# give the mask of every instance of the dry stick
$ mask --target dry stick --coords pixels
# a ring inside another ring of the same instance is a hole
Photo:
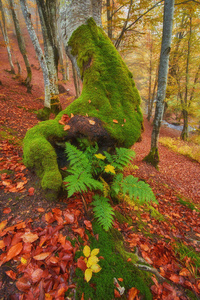
[[[88,217],[88,210],[87,205],[85,199],[83,195],[81,195],[81,198],[84,206],[84,210],[87,217]]]

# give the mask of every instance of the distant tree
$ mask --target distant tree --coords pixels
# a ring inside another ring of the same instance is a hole
[[[153,129],[151,139],[151,148],[150,153],[146,156],[144,160],[153,165],[157,167],[159,162],[158,143],[159,134],[163,115],[164,108],[164,104],[166,92],[167,80],[169,60],[169,56],[171,48],[172,32],[173,19],[174,9],[174,0],[165,0],[164,5],[163,31],[162,38],[162,43],[160,56],[160,60],[158,76],[158,87],[157,92],[156,107],[153,125]]]
[[[11,73],[14,74],[15,74],[14,66],[12,61],[12,57],[10,45],[9,39],[7,31],[7,28],[5,14],[3,4],[2,5],[2,0],[0,0],[0,14],[1,12],[0,21],[0,26],[4,40],[5,42],[8,55],[9,62],[11,69]]]
[[[27,87],[27,91],[30,92],[31,92],[32,84],[31,86],[32,73],[28,58],[26,48],[25,42],[22,34],[18,18],[16,11],[16,6],[14,0],[8,0],[9,2],[9,8],[11,11],[16,34],[18,43],[19,49],[23,57],[27,72],[27,77],[25,81]]]

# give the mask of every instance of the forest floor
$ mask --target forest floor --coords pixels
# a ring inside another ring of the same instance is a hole
[[[74,255],[80,245],[79,236],[87,243],[88,238],[87,232],[92,232],[92,220],[85,216],[82,201],[79,195],[69,198],[64,194],[55,202],[48,202],[40,186],[37,176],[24,166],[22,160],[22,140],[27,130],[38,123],[35,111],[43,107],[43,80],[39,64],[30,45],[28,50],[33,72],[32,93],[28,94],[21,78],[8,72],[9,67],[5,48],[0,42],[0,181],[0,300],[7,299],[72,299],[63,297],[66,291],[75,289],[76,284],[73,280],[73,275],[78,264],[74,262]],[[144,130],[141,141],[133,146],[137,156],[132,163],[139,169],[126,170],[125,173],[131,173],[150,185],[159,203],[152,206],[129,206],[123,202],[114,206],[114,210],[132,219],[132,224],[114,221],[114,226],[123,234],[126,247],[131,251],[137,250],[140,256],[144,258],[149,265],[157,270],[167,281],[161,282],[152,274],[153,283],[151,289],[153,299],[199,299],[200,295],[200,199],[200,164],[174,152],[159,144],[160,163],[158,170],[142,161],[149,151],[152,127],[151,123],[144,119]],[[61,101],[63,110],[74,98],[74,88],[72,78],[65,84],[61,83],[68,91],[61,95]],[[178,131],[162,126],[160,136],[176,137],[180,135]],[[127,299],[141,299],[139,291],[131,289],[125,292]],[[88,205],[91,201],[91,193],[84,195]],[[64,238],[67,236],[76,241],[75,245]],[[46,269],[42,271],[41,264],[45,259]],[[55,256],[48,257],[55,252],[59,253],[59,258]],[[45,252],[40,251],[45,243]],[[25,69],[21,75],[25,78]],[[116,290],[115,297],[120,297]],[[21,58],[17,57],[21,64]]]

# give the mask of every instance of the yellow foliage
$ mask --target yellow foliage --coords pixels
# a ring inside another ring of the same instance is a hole
[[[99,252],[99,250],[100,249],[96,248],[91,251],[90,247],[86,245],[83,250],[83,254],[85,255],[85,259],[84,260],[86,264],[87,268],[85,271],[85,275],[84,273],[85,279],[88,283],[92,277],[92,273],[98,273],[101,269],[101,267],[97,264],[99,261],[98,257],[96,256]]]
[[[99,159],[103,160],[107,157],[105,156],[100,153],[99,154],[95,154],[95,158],[96,157]]]
[[[109,164],[110,165],[106,165],[105,168],[105,172],[115,174],[115,170],[114,166],[113,166]]]

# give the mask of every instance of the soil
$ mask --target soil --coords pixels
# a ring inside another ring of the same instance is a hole
[[[176,237],[200,253],[200,222],[199,213],[200,189],[200,164],[174,152],[159,144],[160,161],[158,170],[144,162],[143,158],[149,153],[151,139],[152,123],[144,119],[144,131],[142,135],[142,140],[133,146],[137,156],[133,162],[139,169],[131,172],[139,178],[146,181],[152,187],[160,206],[155,206],[168,220],[168,222],[160,222],[146,214],[142,219],[151,230],[153,238],[147,237],[135,222],[135,232],[134,240],[143,258],[151,260],[153,266],[161,271],[163,276],[176,285],[176,298],[170,295],[170,289],[156,283],[152,291],[154,299],[188,299],[184,291],[187,286],[196,296],[200,295],[200,280],[192,274],[190,278],[185,279],[180,282],[176,281],[174,275],[181,277],[179,272],[184,268],[188,268],[187,263],[181,262],[181,267],[172,245]],[[0,132],[7,133],[0,141],[0,172],[1,177],[0,186],[0,223],[6,219],[9,226],[24,221],[35,229],[46,227],[48,222],[46,214],[57,208],[63,212],[67,209],[80,212],[75,228],[79,228],[84,231],[86,227],[84,222],[86,218],[82,203],[78,196],[68,199],[66,194],[59,195],[57,202],[46,201],[44,192],[40,187],[39,180],[36,175],[25,167],[22,162],[23,152],[20,142],[28,130],[39,122],[36,117],[35,111],[43,107],[44,95],[42,72],[27,34],[25,38],[29,57],[31,62],[33,75],[32,84],[33,85],[31,94],[27,93],[24,81],[26,74],[22,59],[16,46],[15,36],[12,36],[13,46],[15,57],[20,63],[22,67],[22,72],[21,76],[10,74],[6,50],[0,37],[0,116]],[[16,266],[13,262],[11,265],[2,265],[0,269],[0,299],[19,299],[19,292],[14,283],[4,272],[11,269],[17,272]],[[68,92],[61,95],[61,104],[63,109],[73,101],[75,93],[72,76],[70,71],[70,80],[64,83],[60,80],[61,84]],[[131,251],[133,247],[130,241],[134,239],[126,225],[122,225],[116,222],[114,226],[125,232],[125,239]],[[180,133],[175,130],[162,126],[160,136],[178,137]],[[130,212],[134,213],[134,209],[129,208],[125,205],[120,205],[115,208],[126,215]],[[194,204],[195,209],[191,209],[178,202],[179,198]],[[62,230],[68,231],[71,224],[63,226]],[[87,203],[91,203],[91,195],[86,195]],[[161,253],[165,261],[158,263]],[[168,298],[163,298],[167,291]],[[163,289],[158,298],[159,290]],[[77,240],[77,233],[73,234]],[[147,246],[145,251],[143,245]],[[176,263],[177,268],[173,267]]]

